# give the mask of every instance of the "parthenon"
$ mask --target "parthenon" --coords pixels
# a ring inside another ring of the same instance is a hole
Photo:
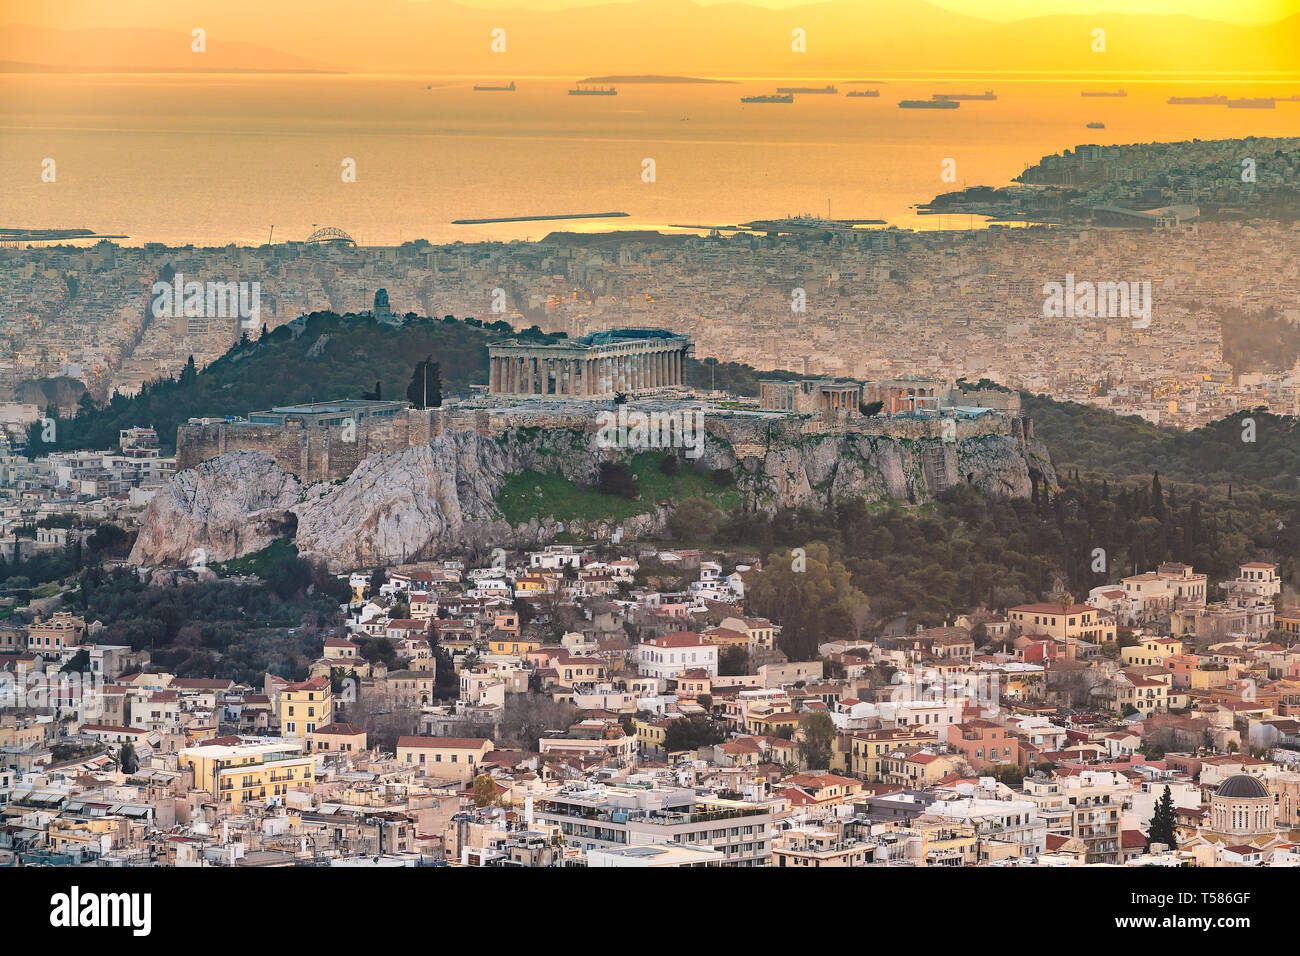
[[[508,396],[542,396],[569,399],[608,399],[619,393],[633,395],[684,384],[683,365],[694,346],[689,337],[657,329],[618,329],[586,335],[572,341],[550,344],[529,344],[514,340],[489,345],[489,394]]]

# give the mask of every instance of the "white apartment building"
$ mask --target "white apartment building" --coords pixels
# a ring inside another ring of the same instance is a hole
[[[719,853],[722,865],[742,867],[765,866],[771,854],[773,820],[770,808],[746,801],[703,798],[690,789],[668,788],[643,789],[572,786],[530,800],[525,812],[530,821],[558,826],[567,845],[587,850],[606,850],[648,845],[673,845],[710,849]]]
[[[931,820],[974,826],[977,834],[983,840],[995,840],[1019,844],[1025,857],[1031,858],[1046,851],[1047,822],[1039,816],[1037,807],[1032,800],[996,800],[971,797],[945,801],[937,801],[928,807],[921,820]]]
[[[1281,581],[1277,571],[1277,565],[1263,562],[1250,562],[1239,566],[1239,576],[1235,579],[1223,582],[1223,587],[1231,593],[1242,596],[1251,595],[1261,600],[1268,601],[1281,592]]]
[[[644,641],[637,647],[637,661],[640,674],[664,680],[670,679],[687,670],[703,669],[711,676],[718,676],[718,646],[704,640],[697,632],[671,632],[661,637]]]

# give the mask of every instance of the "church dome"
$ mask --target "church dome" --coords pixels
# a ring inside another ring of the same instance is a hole
[[[1230,798],[1254,798],[1269,797],[1269,793],[1265,786],[1256,778],[1247,774],[1238,774],[1227,779],[1216,789],[1216,796]]]

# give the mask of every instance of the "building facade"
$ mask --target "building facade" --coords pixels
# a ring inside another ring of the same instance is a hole
[[[618,394],[640,394],[684,384],[684,364],[694,345],[689,337],[655,329],[621,329],[591,334],[566,342],[542,344],[514,340],[489,345],[489,394],[508,396],[527,396],[572,399],[609,399]]]

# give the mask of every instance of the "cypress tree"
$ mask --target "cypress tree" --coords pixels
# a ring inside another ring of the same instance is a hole
[[[1156,805],[1153,816],[1149,824],[1147,839],[1148,849],[1154,843],[1160,843],[1172,848],[1176,848],[1177,842],[1175,831],[1175,820],[1174,807],[1170,787],[1166,785],[1163,794]]]

